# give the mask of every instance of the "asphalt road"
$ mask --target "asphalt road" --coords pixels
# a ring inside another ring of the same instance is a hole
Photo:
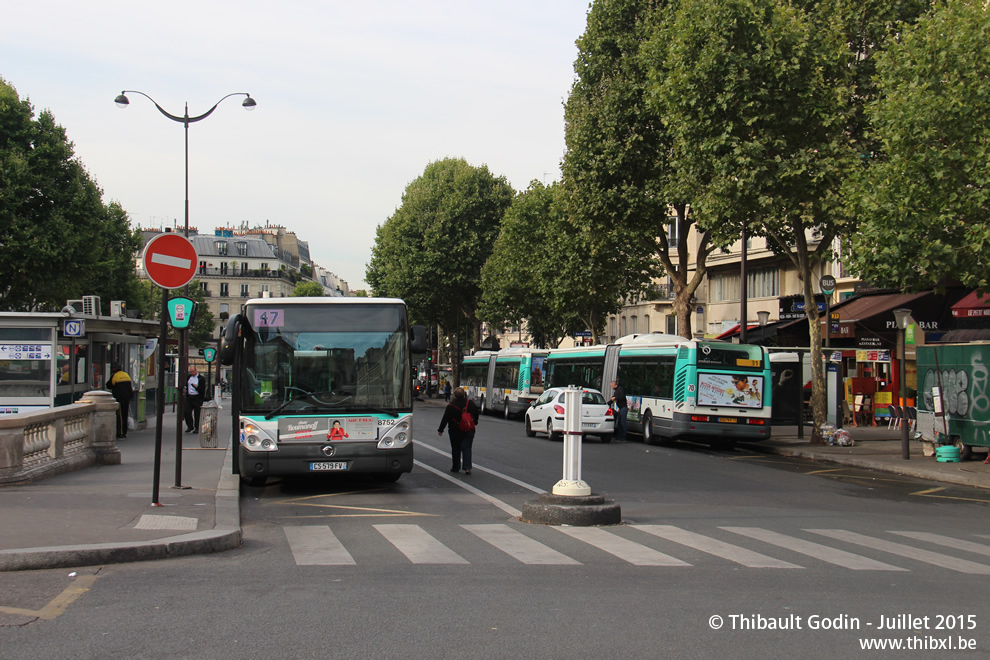
[[[418,406],[416,469],[393,485],[358,479],[342,481],[274,480],[264,488],[242,489],[243,548],[224,554],[70,571],[0,574],[0,603],[49,617],[0,615],[0,656],[5,658],[72,657],[416,658],[711,657],[740,658],[846,657],[861,655],[863,643],[902,643],[904,650],[892,657],[974,644],[965,657],[990,657],[990,609],[986,597],[990,560],[987,495],[978,491],[740,451],[718,452],[695,446],[656,447],[637,442],[583,443],[584,477],[593,490],[621,503],[624,525],[605,529],[559,528],[520,523],[512,513],[560,478],[562,444],[525,436],[521,421],[484,417],[477,432],[473,475],[451,474],[446,439],[436,436],[440,408]]]

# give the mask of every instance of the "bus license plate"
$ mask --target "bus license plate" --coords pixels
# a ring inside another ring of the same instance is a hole
[[[737,423],[737,418],[731,417],[720,417],[719,416],[718,421],[724,423]]]
[[[311,471],[338,471],[347,469],[347,462],[311,462],[310,467]]]

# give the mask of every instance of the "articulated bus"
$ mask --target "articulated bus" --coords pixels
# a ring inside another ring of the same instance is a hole
[[[521,414],[544,392],[544,361],[550,351],[530,348],[509,348],[498,351],[481,351],[463,359],[460,384],[483,412],[501,414],[506,418]]]
[[[578,386],[599,389],[609,398],[613,379],[620,381],[628,400],[628,427],[631,432],[641,433],[648,444],[656,440],[693,439],[728,445],[739,439],[760,440],[769,438],[771,433],[771,374],[768,353],[764,347],[712,341],[689,340],[678,336],[655,333],[621,338],[615,344],[552,350],[546,360],[547,387]]]
[[[316,297],[250,299],[241,313],[229,319],[220,350],[221,363],[232,366],[232,414],[239,432],[239,443],[235,448],[234,472],[254,485],[263,485],[268,476],[347,473],[369,474],[393,482],[413,467],[411,353],[426,350],[425,331],[421,326],[408,326],[405,302],[397,299]]]

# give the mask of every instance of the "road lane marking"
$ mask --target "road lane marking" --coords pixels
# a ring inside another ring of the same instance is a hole
[[[800,569],[803,567],[780,560],[705,536],[667,525],[635,525],[634,528],[670,541],[696,549],[751,568],[775,568]]]
[[[436,539],[417,525],[405,524],[377,524],[373,527],[414,564],[468,564],[469,562]]]
[[[456,479],[449,475],[417,460],[413,460],[416,465],[471,492],[516,518],[522,517],[521,511],[502,501],[470,485],[459,479]]]
[[[985,545],[932,533],[922,532],[898,531],[891,531],[890,533],[908,537],[969,552],[986,556],[990,556],[990,546]]]
[[[543,544],[538,542],[503,524],[477,524],[460,526],[493,546],[527,565],[581,565],[579,562]]]
[[[98,575],[85,575],[76,577],[70,585],[51,601],[39,610],[31,610],[4,606],[0,606],[0,612],[38,618],[46,620],[53,620],[65,612],[70,605],[90,589],[97,579]]]
[[[832,564],[855,570],[870,570],[905,571],[905,569],[827,546],[759,528],[743,527],[720,527],[722,529],[751,538]]]
[[[297,565],[357,565],[353,558],[327,526],[283,526],[284,532]]]
[[[959,572],[970,574],[990,574],[990,566],[947,556],[943,554],[924,550],[910,546],[843,530],[817,529],[808,529],[807,531],[835,539],[871,548],[892,554],[924,562]]]
[[[631,564],[639,566],[690,566],[690,564],[671,556],[601,529],[593,527],[556,527],[560,532],[598,548]]]
[[[493,475],[536,493],[541,494],[548,491],[534,486],[497,471],[487,468],[479,466],[475,464],[472,469],[485,472]],[[450,453],[439,449],[417,440],[416,446],[428,449],[446,457],[450,459]]]
[[[319,500],[356,494],[364,494],[375,491],[361,490],[346,492],[316,495],[282,500],[282,503],[295,506],[310,507],[325,509],[338,509],[355,513],[328,513],[316,515],[293,515],[292,519],[327,518],[360,517],[433,517],[438,514],[433,514],[372,507],[365,507],[349,505],[326,503]],[[385,489],[374,489],[383,491]]]

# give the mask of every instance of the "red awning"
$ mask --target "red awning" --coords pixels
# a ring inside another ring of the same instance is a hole
[[[738,324],[727,330],[715,338],[719,340],[724,340],[732,338],[737,336],[740,332],[741,324]],[[758,329],[761,327],[757,324],[758,325],[751,325],[747,327],[747,332],[754,329]]]
[[[961,318],[990,317],[990,294],[980,294],[976,291],[973,291],[957,303],[951,307],[953,317]]]

